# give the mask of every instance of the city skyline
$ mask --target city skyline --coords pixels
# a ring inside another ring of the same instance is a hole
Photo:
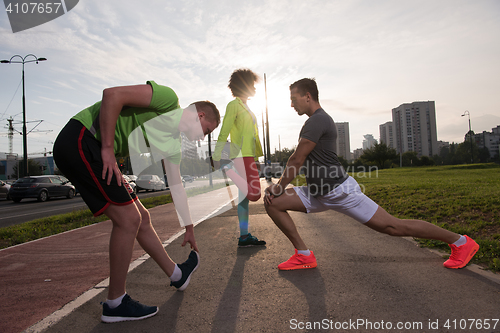
[[[470,112],[472,128],[475,132],[489,131],[500,122],[498,89],[500,84],[496,78],[500,73],[500,46],[496,41],[500,32],[500,3],[493,1],[474,3],[466,1],[424,1],[405,3],[394,1],[338,1],[324,2],[274,1],[270,3],[251,1],[237,4],[221,1],[182,1],[171,3],[152,1],[138,9],[135,1],[79,2],[70,12],[55,20],[22,32],[12,33],[5,11],[0,12],[1,59],[30,54],[49,59],[39,64],[26,64],[26,105],[28,121],[44,120],[28,137],[28,153],[50,151],[60,128],[76,113],[99,100],[103,89],[109,86],[145,83],[149,79],[174,88],[183,107],[196,100],[212,100],[224,115],[226,104],[232,99],[226,82],[234,69],[246,66],[266,78],[272,152],[277,147],[279,135],[282,148],[291,148],[297,144],[299,130],[307,118],[298,116],[290,106],[288,85],[304,77],[315,77],[318,83],[321,106],[337,121],[349,123],[351,151],[361,148],[364,134],[378,135],[379,125],[391,120],[391,109],[403,103],[424,100],[435,100],[438,141],[462,142],[468,128],[467,119],[461,116],[466,109]],[[7,119],[12,116],[19,131],[22,109],[21,64],[0,64],[0,152],[8,152]],[[262,81],[257,87],[257,95],[248,103],[259,120],[259,133],[262,133],[261,114],[266,110]],[[22,135],[14,134],[14,152],[22,156]],[[28,131],[36,124],[29,123]],[[220,127],[213,134],[217,138]]]

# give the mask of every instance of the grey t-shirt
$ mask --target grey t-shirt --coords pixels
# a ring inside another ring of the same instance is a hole
[[[315,147],[307,157],[303,167],[310,193],[314,196],[323,195],[331,191],[345,180],[348,176],[345,172],[337,156],[336,151],[337,130],[333,120],[321,107],[306,121],[301,130],[300,137],[316,143]]]

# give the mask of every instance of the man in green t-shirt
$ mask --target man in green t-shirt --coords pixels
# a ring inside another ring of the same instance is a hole
[[[192,274],[199,264],[198,250],[195,239],[193,226],[187,205],[187,197],[183,187],[180,172],[180,133],[184,133],[190,140],[201,140],[221,123],[219,112],[213,103],[206,101],[194,103],[184,109],[180,108],[177,96],[172,89],[156,84],[153,80],[141,85],[106,88],[101,101],[75,115],[63,129],[56,140],[53,150],[55,162],[60,170],[76,187],[95,216],[104,214],[110,218],[113,224],[109,246],[110,276],[108,299],[103,305],[102,321],[109,322],[144,319],[156,315],[158,307],[142,305],[125,293],[126,277],[131,259],[135,239],[158,264],[171,280],[171,285],[183,291],[189,283]],[[171,260],[152,226],[149,213],[133,192],[121,173],[116,162],[116,156],[127,156],[143,142],[149,149],[161,154],[162,160],[174,203],[179,214],[181,223],[186,229],[182,247],[189,242],[192,250],[187,261],[178,265]]]

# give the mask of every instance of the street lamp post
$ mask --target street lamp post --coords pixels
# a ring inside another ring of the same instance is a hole
[[[213,169],[212,157],[211,146],[211,133],[209,133],[208,136],[208,154],[210,161],[208,164],[209,164],[209,185],[211,188],[213,187],[212,172],[216,170]]]
[[[264,72],[264,85],[265,91],[266,111],[266,130],[267,156],[263,157],[265,158],[264,165],[266,166],[269,162],[269,174],[265,174],[267,175],[265,176],[267,181],[271,181],[271,175],[270,173],[272,172],[271,165],[270,141],[269,120],[268,113],[267,94],[267,90],[266,75]]]
[[[471,127],[470,114],[468,110],[466,110],[463,115],[461,115],[462,117],[466,115],[468,116],[469,132],[469,137],[471,148],[471,164],[475,163],[474,162],[473,157],[473,149],[472,134]]]
[[[34,54],[29,54],[24,57],[17,55],[12,56],[9,60],[1,60],[0,63],[22,63],[22,73],[23,95],[22,99],[23,105],[23,151],[24,157],[23,159],[24,175],[29,175],[28,165],[27,142],[26,114],[25,93],[25,82],[24,67],[25,63],[35,62],[38,64],[39,61],[44,61],[48,59],[44,58],[37,58]],[[31,60],[25,60],[29,57],[35,58]],[[22,60],[13,60],[16,58],[20,58]]]

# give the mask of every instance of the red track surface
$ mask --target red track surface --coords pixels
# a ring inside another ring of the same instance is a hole
[[[15,333],[20,332],[46,317],[94,286],[109,276],[108,257],[108,243],[112,225],[110,221],[100,223],[6,249],[0,251],[0,296],[2,300],[0,304],[0,333]],[[150,209],[153,224],[161,240],[164,241],[181,230],[173,204],[169,204]],[[137,259],[145,253],[136,241],[132,260]]]

